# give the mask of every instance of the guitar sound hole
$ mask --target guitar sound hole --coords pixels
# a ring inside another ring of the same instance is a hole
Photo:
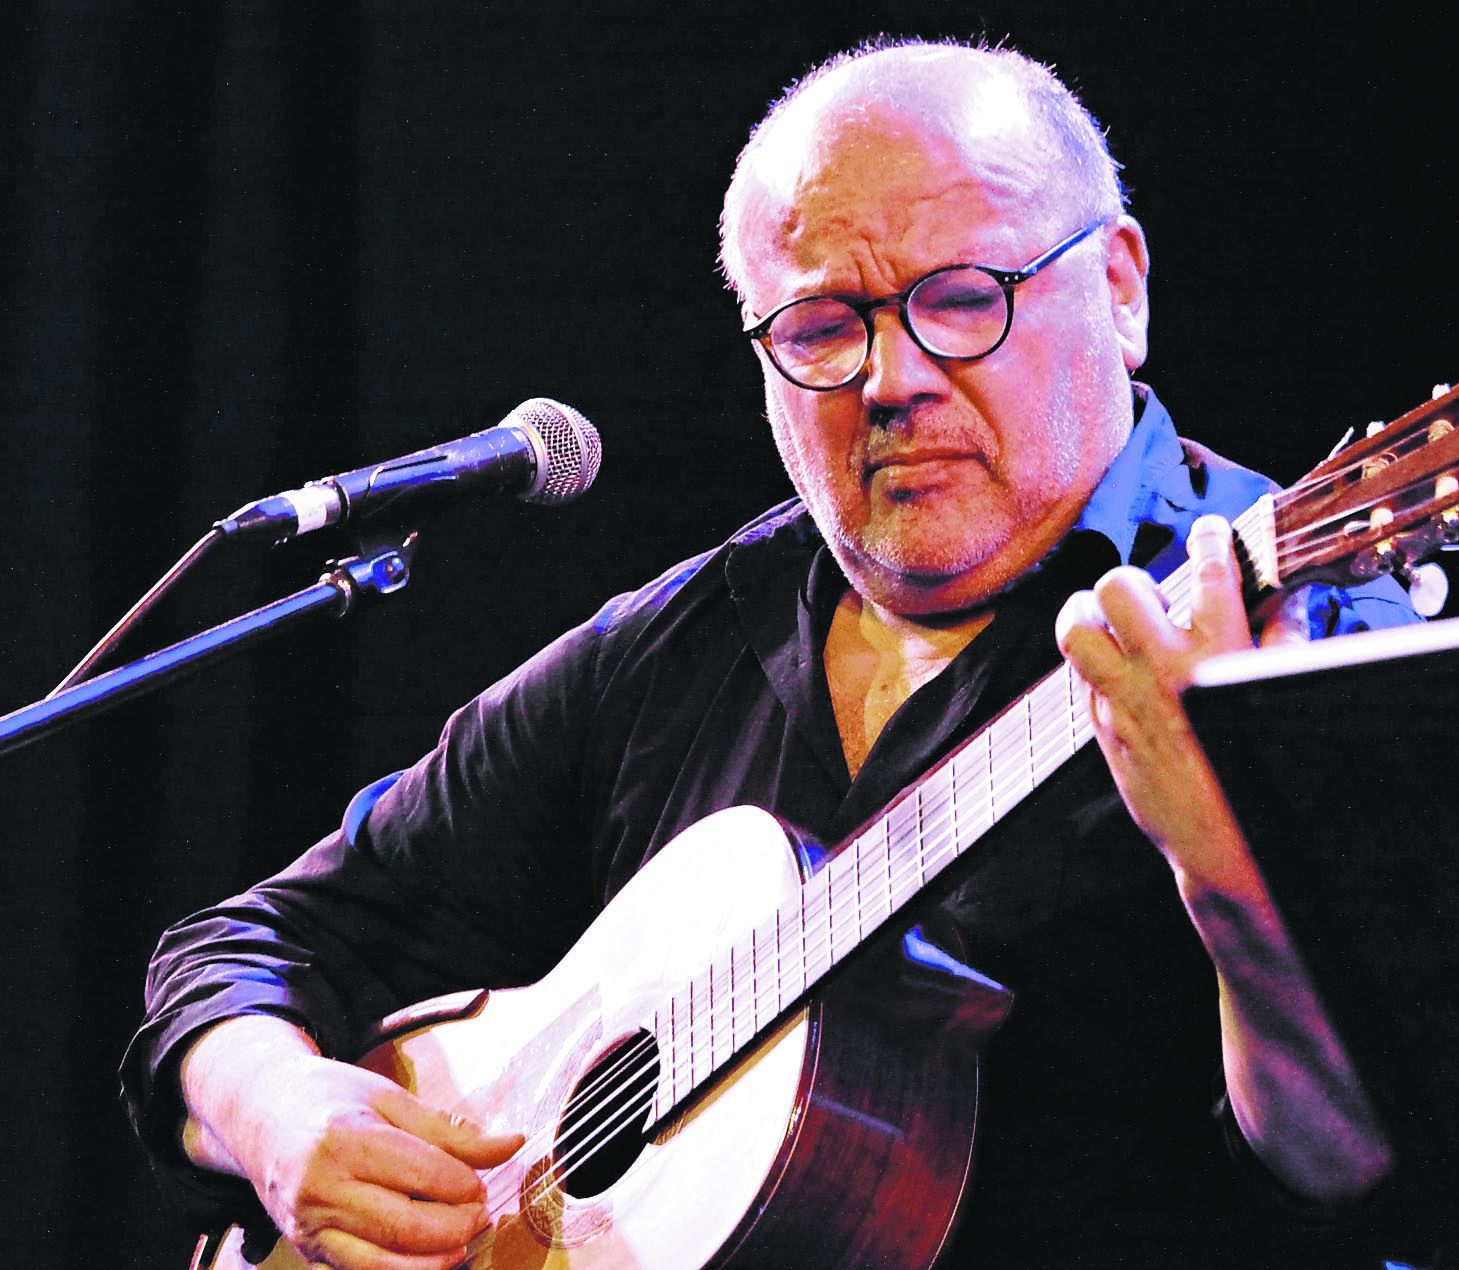
[[[588,1068],[570,1097],[559,1122],[554,1152],[561,1189],[572,1197],[586,1198],[600,1194],[621,1179],[642,1152],[659,1068],[659,1057],[655,1038],[646,1031],[631,1036],[603,1054]]]

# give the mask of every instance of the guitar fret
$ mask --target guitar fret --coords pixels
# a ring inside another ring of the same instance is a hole
[[[653,1012],[651,1034],[658,1041],[660,1048],[660,1076],[654,1090],[652,1109],[656,1117],[662,1102],[663,1075],[666,1059],[668,1064],[670,1098],[677,1096],[676,1061],[676,1050],[673,1042],[672,1023],[665,1029],[661,1013],[661,1007],[656,1007]],[[672,995],[669,1004],[672,1006]]]
[[[958,803],[960,820],[958,841],[960,850],[980,836],[992,822],[990,792],[988,777],[988,742],[985,734],[977,737],[960,753],[955,757],[952,764],[958,791]]]
[[[1037,698],[1034,708],[1038,710],[1039,723],[1035,728],[1033,742],[1033,767],[1035,783],[1040,783],[1072,753],[1068,723],[1068,709],[1065,689],[1055,676],[1043,682],[1032,696]]]
[[[716,1023],[714,1035],[713,1060],[717,1066],[733,1052],[736,1028],[737,1004],[734,970],[735,954],[734,945],[730,944],[723,960],[719,963],[721,967],[716,999]]]
[[[938,874],[956,857],[955,835],[951,832],[952,806],[951,769],[943,768],[924,783],[925,794],[923,802],[924,822],[924,853],[928,866],[926,872],[930,877]]]
[[[926,867],[923,804],[923,787],[920,783],[913,788],[911,801],[913,805],[914,820],[913,837],[917,866],[919,887],[925,883],[927,876]]]
[[[896,861],[888,833],[886,822],[884,818],[873,827],[872,832],[876,835],[879,845],[879,849],[885,861],[885,885],[889,911],[894,911],[901,904],[897,890]]]
[[[1000,719],[993,729],[990,747],[990,773],[992,798],[995,817],[1000,818],[1023,798],[1033,787],[1029,749],[1027,704],[1026,697]]]
[[[803,905],[803,929],[802,936],[804,987],[817,979],[826,966],[823,962],[833,934],[830,928],[829,905],[830,869],[824,869],[809,880],[804,889],[810,903]],[[818,943],[811,943],[810,933],[825,931],[825,939]]]
[[[669,1087],[668,1100],[670,1104],[677,1103],[681,1096],[681,1055],[676,1023],[677,994],[670,994],[667,1004],[668,1015],[667,1036],[660,1024],[660,1010],[655,1011],[654,1033],[660,1045],[662,1070],[665,1050],[669,1075]],[[663,1086],[661,1081],[655,1092],[654,1114],[657,1119],[666,1110],[661,1095]]]
[[[729,987],[729,1043],[731,1051],[736,1050],[746,1037],[743,1032],[744,1018],[741,1007],[742,997],[739,984],[740,968],[743,958],[737,956],[737,945],[731,944],[729,951],[728,979]]]
[[[694,983],[691,978],[688,987],[687,998],[682,1003],[682,1024],[684,1035],[683,1063],[685,1070],[685,1077],[688,1088],[693,1089],[698,1084],[698,1075],[696,1071],[695,1056]]]
[[[795,968],[794,995],[798,994],[809,986],[810,980],[807,964],[807,940],[806,887],[800,892],[800,907],[798,915],[797,940],[797,959]]]
[[[757,1032],[753,939],[753,931],[750,940],[741,940],[736,943],[733,958],[734,999],[735,1026],[733,1047],[736,1051]]]
[[[689,981],[688,1018],[688,1049],[689,1083],[691,1088],[697,1087],[700,1080],[697,1064],[697,1017],[698,995],[696,991],[696,976]]]
[[[783,928],[781,911],[777,909],[775,915],[775,970],[776,1012],[778,1013],[785,1006],[784,984],[786,979],[783,949]]]
[[[817,978],[837,962],[836,951],[837,930],[835,900],[840,889],[837,885],[837,874],[844,872],[844,864],[841,869],[836,868],[837,860],[832,860],[823,870],[820,876],[825,879],[824,892],[823,922],[824,940],[814,943],[819,955],[815,963]]]
[[[890,914],[892,906],[887,881],[888,866],[884,838],[874,835],[864,835],[852,845],[857,857],[858,894],[860,910],[859,928],[863,931],[873,929]]]
[[[751,1009],[752,1031],[758,1032],[766,1020],[762,1015],[760,990],[759,945],[759,928],[752,928],[750,949],[751,979]]]
[[[948,795],[949,839],[952,858],[960,854],[963,848],[963,841],[960,820],[959,789],[959,777],[956,762],[948,764],[946,768]]]
[[[708,972],[707,993],[707,1023],[705,1038],[710,1070],[717,1068],[717,1042],[719,1027],[719,986],[716,981],[716,971],[718,963],[717,959],[710,963]],[[722,971],[720,978],[722,983]]]
[[[761,987],[757,990],[757,999],[761,1013],[758,1022],[761,1027],[778,1013],[780,1006],[779,977],[780,964],[779,953],[779,916],[777,911],[774,926],[766,930],[762,942],[763,965],[759,978]]]
[[[828,872],[837,866],[835,912],[838,936],[836,944],[832,947],[831,964],[837,964],[859,944],[861,938],[857,860],[854,852],[844,852],[829,863]]]
[[[1007,743],[1000,744],[1000,736],[996,732],[990,735],[988,751],[988,790],[990,807],[994,816],[995,820],[1004,814],[1006,807],[1002,805],[999,788],[1003,778],[1002,771],[1004,763],[1003,755]]]
[[[883,820],[883,826],[887,837],[889,858],[893,875],[894,899],[898,907],[907,902],[917,891],[915,862],[912,857],[911,845],[907,840],[893,837],[889,820]]]
[[[695,1049],[696,1059],[701,1059],[711,1073],[715,1068],[716,998],[714,962],[707,967],[702,983],[696,1022],[696,1042]]]

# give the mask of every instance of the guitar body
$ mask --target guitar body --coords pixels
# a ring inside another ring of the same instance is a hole
[[[646,1142],[638,1131],[623,1134],[574,1173],[578,1141],[599,1139],[594,1115],[643,1127],[642,1102],[625,1112],[596,1098],[606,1079],[652,1087],[658,1076],[654,1010],[685,975],[762,919],[802,884],[803,861],[774,818],[753,808],[736,808],[708,817],[679,836],[634,877],[547,978],[527,988],[472,995],[464,1016],[390,1036],[361,1061],[436,1105],[472,1117],[496,1133],[524,1132],[528,1145],[486,1179],[497,1224],[470,1249],[472,1270],[693,1270],[698,1267],[926,1268],[935,1262],[948,1237],[969,1175],[978,1096],[978,1048],[1007,1015],[1010,995],[917,937],[878,938],[801,1008],[749,1043],[734,1065],[663,1121]],[[282,1240],[261,1264],[269,1270],[303,1270],[305,1262]],[[212,1264],[214,1270],[248,1268],[235,1229]]]

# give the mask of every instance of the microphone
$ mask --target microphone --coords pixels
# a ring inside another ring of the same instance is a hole
[[[266,536],[280,542],[345,521],[361,521],[404,502],[430,502],[477,492],[513,494],[525,502],[554,506],[575,499],[593,483],[601,462],[601,443],[595,427],[574,408],[543,397],[522,403],[494,427],[386,462],[338,474],[245,505],[213,526],[227,538]]]

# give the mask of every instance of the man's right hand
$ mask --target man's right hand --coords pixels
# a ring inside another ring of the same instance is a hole
[[[490,1136],[471,1123],[430,1106],[383,1076],[321,1057],[308,1036],[284,1020],[267,1016],[247,1016],[224,1021],[206,1032],[189,1050],[180,1069],[188,1113],[183,1146],[194,1163],[249,1179],[279,1231],[307,1261],[344,1270],[448,1270],[465,1259],[467,1243],[491,1223],[485,1190],[477,1171],[502,1163],[521,1144],[520,1136]]]

